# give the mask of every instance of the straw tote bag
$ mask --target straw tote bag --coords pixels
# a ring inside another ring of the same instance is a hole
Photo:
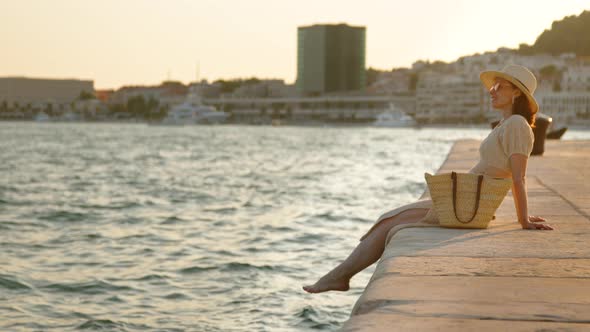
[[[456,228],[475,228],[480,229],[487,228],[495,213],[511,186],[513,180],[496,178],[477,174],[452,172],[436,175],[425,173],[425,177],[439,222],[441,227]]]

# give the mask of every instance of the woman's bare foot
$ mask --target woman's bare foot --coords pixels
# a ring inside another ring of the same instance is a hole
[[[349,291],[349,279],[342,280],[338,279],[332,279],[327,276],[323,277],[317,282],[314,285],[304,286],[303,287],[304,290],[309,293],[319,293],[329,291]]]

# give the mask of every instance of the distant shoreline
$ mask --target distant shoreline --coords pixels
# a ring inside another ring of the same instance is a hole
[[[414,126],[388,127],[382,127],[373,125],[369,123],[312,123],[314,122],[304,123],[297,122],[291,123],[287,122],[276,125],[269,123],[234,123],[212,124],[176,125],[163,125],[159,123],[151,123],[147,121],[68,121],[49,121],[45,122],[30,120],[16,120],[0,119],[0,123],[57,124],[121,124],[144,125],[159,127],[186,127],[197,126],[201,127],[218,126],[240,126],[263,127],[290,127],[329,128],[374,128],[386,130],[399,129],[443,129],[447,128],[466,129],[491,129],[490,123],[476,124],[466,124],[460,123],[454,124],[450,123],[442,124],[426,124]],[[590,125],[580,125],[573,124],[569,125],[559,125],[557,128],[566,127],[570,130],[582,130],[580,131],[590,130]]]

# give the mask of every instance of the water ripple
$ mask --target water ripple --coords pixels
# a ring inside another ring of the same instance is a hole
[[[110,292],[114,292],[135,291],[137,290],[128,286],[119,286],[105,281],[99,280],[82,282],[66,283],[54,283],[39,287],[48,291],[62,293],[77,293],[91,295],[104,294]]]
[[[24,282],[18,279],[17,277],[9,275],[0,274],[0,287],[1,287],[12,290],[28,290],[32,289],[32,286],[28,285]]]

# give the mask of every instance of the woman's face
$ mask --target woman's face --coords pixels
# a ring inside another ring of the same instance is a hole
[[[504,109],[512,106],[513,102],[513,98],[515,98],[521,94],[520,89],[516,88],[508,81],[499,77],[494,80],[494,84],[489,90],[491,97],[492,107],[496,109]]]

